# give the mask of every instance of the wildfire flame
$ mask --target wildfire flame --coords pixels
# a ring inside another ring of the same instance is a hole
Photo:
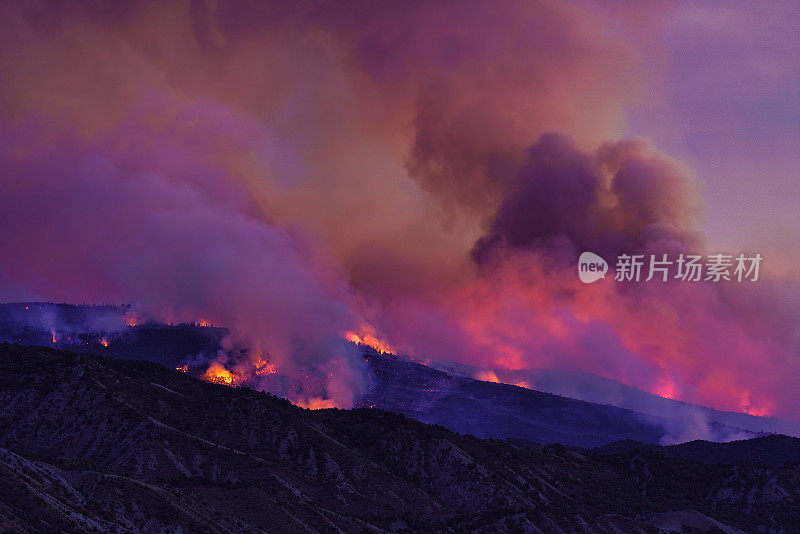
[[[102,346],[107,347],[109,346],[109,342],[107,338],[105,337],[103,337],[99,342]]]
[[[213,325],[210,321],[202,320],[201,320],[196,323],[196,324],[201,327],[212,327]]]
[[[200,378],[206,381],[221,384],[232,386],[238,385],[243,383],[254,375],[266,375],[273,374],[278,372],[278,367],[274,364],[270,362],[263,356],[258,356],[248,364],[238,364],[232,369],[228,369],[221,363],[216,361],[211,363]],[[188,364],[175,368],[182,372],[188,372]]]
[[[490,370],[478,372],[475,376],[477,380],[490,382],[507,384],[525,388],[527,389],[531,389],[531,386],[525,381],[520,381],[514,382],[505,380],[501,380],[495,372]]]
[[[188,364],[184,364],[184,365],[176,367],[175,369],[181,372],[186,373],[188,372],[188,368],[189,368]]]
[[[365,324],[359,328],[360,334],[354,331],[348,331],[343,334],[342,337],[347,340],[354,343],[371,347],[379,352],[388,353],[396,355],[398,353],[389,344],[379,339],[375,330],[371,325]]]
[[[51,335],[52,343],[54,344],[58,342],[59,338],[58,334],[54,331],[50,331]]]
[[[235,375],[221,364],[217,362],[212,362],[200,378],[206,381],[230,386],[235,384],[236,380]]]
[[[257,356],[255,363],[255,375],[264,375],[277,373],[278,369],[276,365],[267,361],[263,356]]]
[[[482,371],[477,373],[475,377],[477,380],[491,382],[495,383],[499,383],[500,381],[497,375],[492,371]]]

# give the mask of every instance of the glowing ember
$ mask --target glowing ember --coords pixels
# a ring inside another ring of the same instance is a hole
[[[211,327],[214,325],[210,322],[205,320],[201,320],[196,323],[198,326],[205,327]]]
[[[49,333],[51,333],[52,343],[54,344],[58,342],[59,338],[58,334],[56,332],[52,331]]]
[[[107,347],[109,346],[109,342],[107,338],[103,337],[99,342],[102,346]]]
[[[398,353],[389,344],[377,338],[376,330],[370,325],[365,324],[360,327],[360,334],[353,331],[348,331],[343,334],[343,338],[356,344],[369,346],[380,352],[394,354]]]
[[[186,373],[188,372],[188,368],[189,368],[188,364],[184,364],[184,365],[176,367],[175,369],[181,372]]]
[[[212,362],[201,378],[209,382],[227,385],[234,385],[236,378],[234,374],[218,362]]]

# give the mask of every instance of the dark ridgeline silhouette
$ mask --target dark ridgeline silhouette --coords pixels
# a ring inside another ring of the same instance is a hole
[[[622,531],[666,532],[667,524],[692,525],[699,531],[724,532],[771,530],[797,531],[800,524],[800,463],[774,466],[749,463],[707,463],[666,454],[658,448],[626,445],[618,450],[579,451],[560,445],[536,446],[499,440],[483,440],[374,409],[308,411],[266,393],[208,383],[157,364],[2,343],[0,355],[0,526],[13,532],[151,531],[214,532],[394,532],[534,531],[595,532]],[[712,460],[714,448],[726,462],[734,459],[726,445],[707,445],[701,459]],[[771,438],[760,438],[753,447],[773,447]]]

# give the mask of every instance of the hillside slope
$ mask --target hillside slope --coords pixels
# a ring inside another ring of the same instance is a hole
[[[754,437],[773,432],[800,436],[795,423],[713,410],[651,395],[635,388],[590,374],[551,370],[497,371],[503,381],[530,383],[532,389],[475,380],[468,376],[477,370],[461,366],[442,370],[392,355],[378,353],[370,346],[360,345],[365,361],[366,382],[374,386],[359,399],[359,406],[381,408],[482,438],[514,438],[545,443],[558,443],[589,448],[626,440],[655,444],[677,443],[699,439],[722,441]],[[151,322],[129,326],[127,320],[139,320],[128,307],[31,303],[0,304],[0,339],[28,345],[37,345],[127,359],[143,359],[174,368],[190,361],[189,373],[200,377],[210,358],[220,350],[220,341],[227,333],[225,328],[194,324],[169,325]]]
[[[475,380],[387,354],[380,354],[362,345],[362,351],[375,378],[372,390],[365,395],[359,404],[400,413],[424,422],[441,425],[461,433],[468,433],[483,438],[521,439],[542,443],[559,443],[578,447],[591,448],[625,440],[654,444],[691,439],[698,422],[696,418],[671,418],[642,413],[615,406],[588,402],[513,385]],[[764,435],[728,425],[702,420],[703,435],[718,441]]]
[[[465,532],[604,532],[616,529],[626,532],[667,532],[664,526],[685,520],[751,532],[761,527],[797,531],[800,524],[800,466],[771,468],[746,465],[712,465],[668,457],[653,451],[627,452],[605,456],[582,455],[558,445],[529,450],[498,440],[481,440],[410,420],[402,416],[371,409],[307,411],[264,393],[206,383],[151,363],[110,359],[2,343],[0,353],[0,530],[15,532],[83,532],[92,528],[108,532]]]

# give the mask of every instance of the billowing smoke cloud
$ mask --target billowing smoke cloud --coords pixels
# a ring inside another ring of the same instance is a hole
[[[545,135],[531,148],[484,235],[475,244],[476,273],[435,298],[397,305],[391,312],[392,319],[420,345],[429,353],[466,360],[485,368],[523,369],[536,367],[586,370],[661,394],[758,414],[779,413],[790,418],[799,405],[791,392],[798,367],[796,352],[798,313],[768,293],[780,290],[798,294],[789,284],[764,281],[758,286],[670,281],[638,284],[617,283],[610,278],[588,287],[576,277],[576,260],[582,251],[595,251],[613,262],[619,254],[668,254],[674,259],[679,253],[705,253],[701,237],[694,227],[698,206],[696,182],[685,168],[641,139],[603,144],[595,153],[586,153],[562,135]],[[761,314],[772,317],[773,327],[754,323]],[[763,307],[766,300],[774,303],[769,313]],[[781,378],[780,369],[792,372]]]
[[[359,325],[344,274],[333,269],[302,232],[276,227],[252,216],[247,194],[218,166],[219,146],[236,149],[247,133],[229,110],[203,102],[184,107],[152,98],[117,128],[95,141],[80,141],[64,131],[44,130],[48,125],[40,123],[1,132],[0,168],[6,193],[1,198],[0,248],[6,259],[0,267],[0,292],[18,300],[45,297],[66,302],[134,302],[155,318],[170,321],[208,321],[230,327],[232,344],[239,344],[276,365],[295,390],[276,391],[302,402],[317,396],[345,406],[360,389],[359,362],[338,339],[343,331]],[[294,386],[300,377],[313,377],[318,386]],[[33,142],[46,136],[46,145]]]
[[[700,239],[691,226],[699,206],[694,180],[685,168],[656,150],[645,139],[603,144],[594,156],[578,150],[570,139],[559,135],[548,134],[528,150],[527,159],[512,182],[494,218],[489,232],[478,241],[474,253],[479,263],[500,243],[515,249],[532,249],[564,253],[571,263],[582,251],[591,250],[607,257],[615,257],[621,253],[637,254],[655,252],[670,253],[687,252],[697,249]]]
[[[360,386],[360,367],[335,340],[343,332],[370,323],[387,342],[414,355],[504,368],[556,367],[593,372],[656,392],[717,406],[793,416],[797,411],[797,312],[784,283],[765,280],[751,289],[655,283],[625,290],[608,283],[581,286],[571,269],[577,253],[588,249],[610,258],[620,252],[665,253],[704,249],[697,227],[699,196],[689,171],[642,139],[608,142],[624,135],[626,109],[638,97],[643,70],[636,45],[646,21],[624,9],[545,1],[528,3],[438,2],[197,2],[184,3],[0,3],[0,164],[2,187],[0,298],[137,303],[166,320],[206,320],[232,328],[232,341],[268,356],[290,380],[261,385],[316,405],[347,405]],[[225,365],[253,366],[250,360]]]

